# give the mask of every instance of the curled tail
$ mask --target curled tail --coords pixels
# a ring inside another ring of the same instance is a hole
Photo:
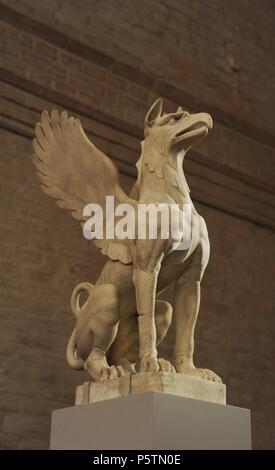
[[[86,282],[85,282],[78,284],[74,289],[71,298],[71,307],[72,311],[76,318],[77,318],[80,311],[80,306],[79,302],[81,294],[86,292],[89,296],[94,286],[90,283]]]
[[[74,328],[67,345],[66,354],[67,363],[74,369],[78,370],[83,369],[84,362],[85,362],[82,358],[78,357],[77,351],[76,334],[76,329]],[[71,307],[72,311],[76,318],[77,318],[81,308],[79,302],[81,294],[85,292],[90,295],[93,287],[92,283],[84,282],[77,285],[73,291],[71,298]]]

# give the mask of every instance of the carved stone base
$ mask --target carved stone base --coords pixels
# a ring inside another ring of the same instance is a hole
[[[226,404],[226,386],[223,384],[201,379],[196,377],[170,372],[147,372],[128,375],[124,377],[110,380],[103,382],[86,382],[76,388],[76,395],[75,404],[87,404],[119,397],[124,396],[140,394],[148,391],[163,392],[189,398],[222,404]]]

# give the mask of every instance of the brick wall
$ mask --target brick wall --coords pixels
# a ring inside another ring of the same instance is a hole
[[[82,382],[85,374],[71,371],[64,360],[65,345],[74,323],[68,303],[73,287],[82,280],[95,281],[104,260],[95,248],[82,239],[79,225],[40,192],[31,161],[31,141],[34,125],[42,109],[65,109],[80,117],[90,136],[99,147],[114,159],[122,174],[121,182],[127,190],[136,174],[134,164],[138,157],[145,110],[157,95],[162,94],[168,111],[178,103],[193,111],[211,111],[216,126],[204,143],[198,146],[187,161],[185,170],[196,207],[207,219],[212,247],[212,257],[204,280],[202,306],[197,330],[196,359],[200,366],[212,368],[222,376],[228,387],[228,403],[252,409],[253,443],[256,448],[275,448],[274,379],[274,342],[275,324],[272,312],[274,297],[274,179],[275,173],[273,81],[265,78],[274,75],[272,56],[274,49],[274,5],[268,1],[238,1],[227,3],[221,0],[169,1],[83,1],[81,10],[77,0],[37,2],[33,0],[0,0],[0,184],[4,197],[1,206],[0,312],[1,320],[0,343],[1,364],[0,389],[0,448],[48,448],[51,409],[72,405],[75,385]],[[172,330],[164,347],[169,355],[174,335]]]

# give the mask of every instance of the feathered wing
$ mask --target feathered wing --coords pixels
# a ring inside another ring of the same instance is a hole
[[[83,222],[88,218],[82,215],[84,207],[90,203],[99,204],[105,216],[106,195],[114,196],[114,204],[127,203],[135,204],[135,202],[126,195],[119,184],[119,172],[109,157],[95,147],[85,133],[79,120],[69,116],[63,111],[60,116],[55,109],[50,116],[47,111],[42,112],[41,122],[36,125],[35,130],[36,138],[33,142],[34,152],[34,164],[44,192],[55,199],[58,205],[62,208],[71,211],[73,217]],[[102,249],[102,253],[114,260],[118,260],[126,264],[131,263],[132,259],[127,241],[118,239],[110,240],[95,240],[96,245]]]

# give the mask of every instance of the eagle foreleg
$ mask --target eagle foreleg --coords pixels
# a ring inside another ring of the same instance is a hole
[[[139,240],[137,244],[137,249],[135,259],[133,274],[133,282],[135,287],[138,318],[139,342],[139,359],[136,367],[139,372],[165,370],[175,371],[171,363],[164,359],[158,359],[157,354],[157,336],[155,318],[155,309],[157,281],[163,257],[163,252],[161,244],[163,240]]]

